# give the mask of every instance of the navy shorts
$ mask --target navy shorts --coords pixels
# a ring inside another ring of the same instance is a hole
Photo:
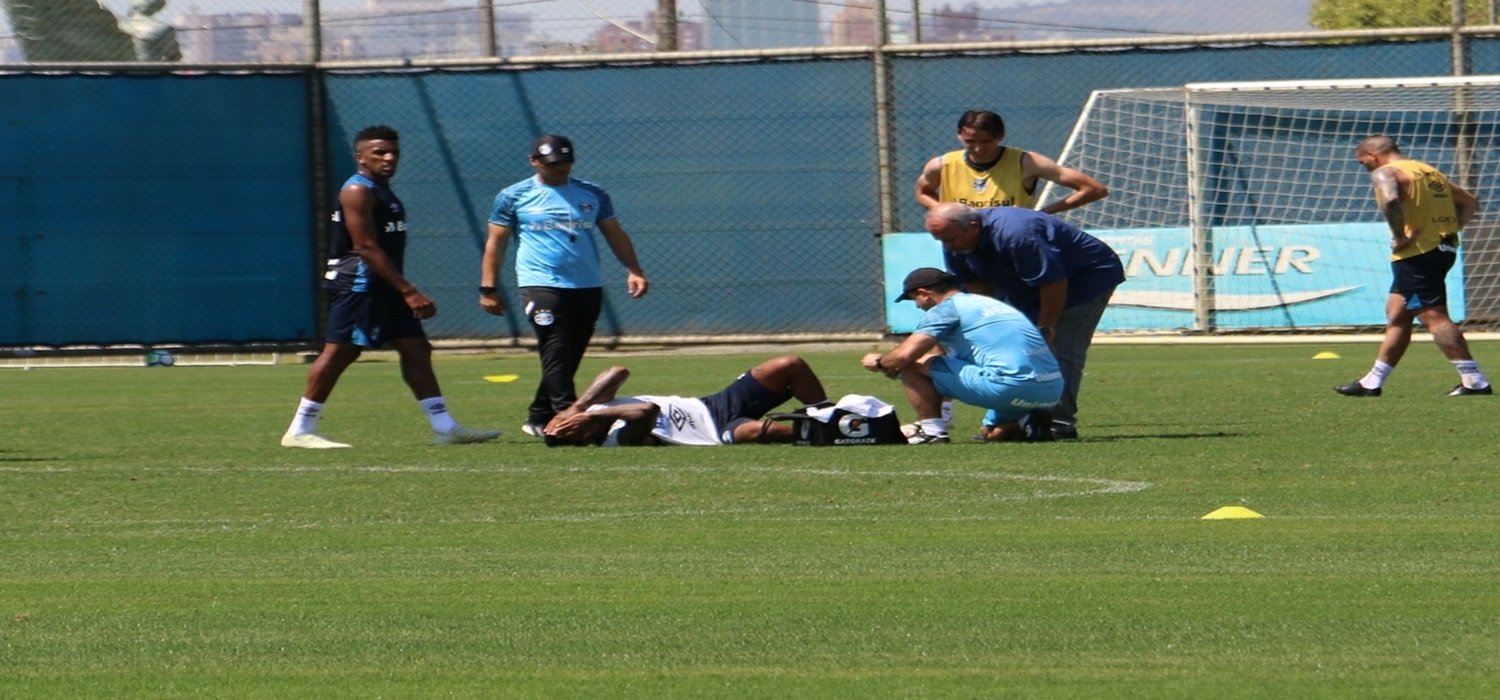
[[[415,318],[411,309],[400,296],[391,293],[334,291],[324,340],[329,343],[350,343],[366,348],[378,348],[389,340],[426,337],[420,320]]]
[[[1438,249],[1410,258],[1392,261],[1393,283],[1389,292],[1403,297],[1406,309],[1412,311],[1447,305],[1445,277],[1457,261],[1456,240],[1451,246],[1447,240]]]
[[[777,393],[763,385],[747,371],[741,375],[725,389],[701,399],[706,406],[717,428],[721,442],[726,444],[733,443],[732,436],[735,428],[743,423],[760,420],[769,412],[792,398],[791,392]]]

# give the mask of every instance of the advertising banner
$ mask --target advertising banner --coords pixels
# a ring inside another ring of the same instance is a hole
[[[1384,223],[1220,227],[1211,231],[1216,330],[1240,330],[1264,328],[1285,330],[1384,324],[1384,305],[1391,281],[1387,231]],[[1194,302],[1191,233],[1185,228],[1090,231],[1120,254],[1128,279],[1117,290],[1099,328],[1100,332],[1165,332],[1194,329]],[[906,273],[920,266],[944,267],[941,246],[926,233],[896,233],[883,236],[886,319],[891,333],[910,333],[922,314],[912,302],[893,303]],[[1456,320],[1464,318],[1464,290],[1461,263],[1447,277],[1450,315]]]

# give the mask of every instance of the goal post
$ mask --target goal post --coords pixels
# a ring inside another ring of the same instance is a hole
[[[1390,282],[1386,226],[1374,202],[1367,172],[1352,157],[1359,139],[1377,133],[1393,136],[1407,156],[1432,164],[1481,199],[1481,211],[1464,233],[1460,264],[1449,277],[1450,312],[1474,325],[1500,323],[1500,217],[1486,216],[1485,208],[1500,202],[1500,76],[1189,84],[1178,87],[1096,91],[1092,94],[1059,160],[1106,183],[1110,197],[1062,214],[1119,250],[1127,269],[1127,282],[1118,289],[1102,331],[1250,331],[1341,330],[1380,326]],[[1042,203],[1063,196],[1051,184],[1041,194]]]

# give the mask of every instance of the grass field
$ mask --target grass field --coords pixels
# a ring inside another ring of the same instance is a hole
[[[356,448],[311,452],[277,447],[305,378],[305,366],[0,370],[0,698],[209,697],[1280,698],[1489,698],[1500,694],[1500,487],[1496,453],[1500,397],[1443,398],[1457,376],[1429,343],[1415,347],[1379,399],[1348,399],[1328,389],[1367,370],[1375,346],[1095,346],[1085,393],[1081,441],[1041,445],[967,443],[977,410],[962,410],[952,446],[799,449],[791,446],[549,450],[517,430],[537,376],[531,355],[439,358],[438,371],[459,421],[507,430],[497,443],[435,448],[391,361],[363,361],[350,370],[324,413],[323,432]],[[580,379],[618,361],[634,369],[630,390],[695,395],[715,390],[764,355],[590,357]],[[858,351],[805,353],[834,395],[856,391],[898,400],[897,385],[858,369]],[[1265,518],[1203,521],[1202,516],[1224,505],[1246,506]],[[1482,343],[1474,351],[1500,375],[1500,344]],[[517,383],[485,383],[483,375],[519,373]],[[1323,349],[1343,359],[1312,360]]]

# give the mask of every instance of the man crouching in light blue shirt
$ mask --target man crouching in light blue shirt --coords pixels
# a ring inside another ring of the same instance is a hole
[[[984,418],[984,439],[991,441],[1051,441],[1051,412],[1062,396],[1064,381],[1056,360],[1039,330],[1017,309],[992,298],[959,291],[956,277],[938,268],[920,268],[908,274],[897,302],[910,299],[926,312],[911,335],[891,352],[867,354],[862,360],[863,368],[899,378],[919,420],[909,437],[910,444],[943,444],[950,441],[940,411],[943,396],[989,409]]]

